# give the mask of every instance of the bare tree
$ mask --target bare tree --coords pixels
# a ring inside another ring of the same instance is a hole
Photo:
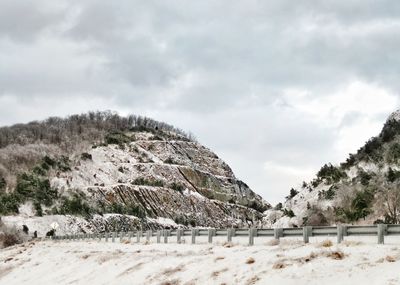
[[[385,181],[380,183],[378,187],[378,193],[377,206],[384,214],[386,218],[387,222],[397,224],[400,222],[400,181],[389,182]]]

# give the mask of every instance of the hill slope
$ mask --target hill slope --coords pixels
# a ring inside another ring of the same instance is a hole
[[[269,225],[280,226],[323,225],[341,223],[371,223],[376,222],[399,223],[400,219],[400,111],[396,111],[388,118],[380,134],[376,137],[371,138],[356,154],[351,154],[347,161],[337,166],[329,164],[324,165],[317,174],[315,179],[308,183],[304,182],[302,186],[292,190],[284,203],[277,206],[275,210],[268,210],[264,222]]]
[[[236,178],[229,166],[208,149],[196,142],[192,137],[169,125],[145,118],[131,116],[126,118],[107,112],[73,116],[66,119],[52,118],[45,121],[13,126],[0,129],[0,211],[5,222],[21,224],[23,222],[44,233],[51,221],[57,221],[61,226],[61,231],[90,231],[142,229],[149,228],[187,226],[205,226],[222,227],[236,224],[242,226],[262,219],[262,212],[271,206],[245,184]]]

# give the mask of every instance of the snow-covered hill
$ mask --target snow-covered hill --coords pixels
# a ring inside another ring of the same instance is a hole
[[[266,211],[263,224],[274,227],[313,225],[324,225],[342,223],[365,224],[377,222],[396,223],[400,222],[400,111],[395,111],[387,120],[380,134],[376,137],[371,138],[356,154],[351,154],[346,162],[336,166],[329,164],[324,165],[313,180],[291,190],[285,202],[276,208]]]
[[[210,150],[171,127],[164,129],[162,123],[155,123],[151,126],[119,127],[121,123],[117,120],[115,130],[107,124],[107,129],[93,135],[99,129],[98,124],[104,124],[105,118],[99,123],[85,117],[80,127],[73,125],[72,138],[64,137],[69,147],[63,147],[62,139],[54,140],[49,132],[64,132],[68,120],[59,126],[47,126],[49,131],[33,139],[29,128],[23,132],[24,128],[5,130],[15,135],[14,143],[0,148],[0,177],[6,184],[0,192],[0,198],[7,202],[0,212],[12,212],[2,216],[4,223],[30,226],[31,231],[36,230],[42,233],[53,219],[60,224],[60,231],[82,231],[86,232],[124,230],[143,228],[175,227],[179,226],[224,227],[233,225],[246,226],[262,219],[262,213],[271,206],[244,183],[236,178],[229,166]],[[15,163],[15,157],[28,150],[34,149],[36,156],[32,163]],[[29,144],[19,142],[18,133],[24,133]],[[20,174],[13,176],[12,167],[19,169]],[[17,203],[18,211],[14,210],[14,204],[9,203]],[[82,134],[83,140],[78,136],[77,132]],[[116,121],[114,117],[108,120]],[[49,137],[48,141],[42,137]]]

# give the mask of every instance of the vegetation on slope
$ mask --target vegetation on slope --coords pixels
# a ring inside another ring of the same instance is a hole
[[[307,192],[318,191],[318,202],[307,202],[307,210],[303,220],[303,224],[323,225],[342,222],[347,223],[353,223],[361,220],[372,219],[376,222],[395,223],[400,223],[400,122],[393,118],[387,121],[379,135],[368,140],[365,145],[358,150],[356,154],[350,154],[346,161],[338,166],[326,163],[318,172],[315,179],[309,184],[303,183],[303,192],[291,189],[290,194],[287,198],[288,203]],[[284,209],[287,216],[293,217],[295,213],[291,213],[289,209]]]

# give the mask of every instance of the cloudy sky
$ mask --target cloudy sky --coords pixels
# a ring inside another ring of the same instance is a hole
[[[0,0],[0,125],[4,125],[94,110],[115,110],[122,114],[136,113],[162,120],[194,133],[200,142],[209,147],[230,164],[237,176],[272,203],[282,200],[291,187],[311,178],[321,165],[327,162],[338,163],[360,147],[368,138],[378,133],[387,116],[400,106],[400,0],[267,1],[248,0],[244,1],[218,0],[187,1],[151,0],[142,1],[124,0],[106,1]]]

